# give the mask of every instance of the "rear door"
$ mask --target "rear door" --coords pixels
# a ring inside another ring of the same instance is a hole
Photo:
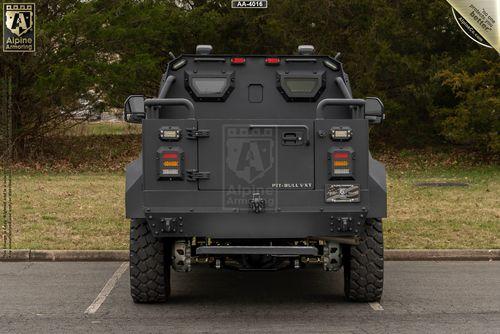
[[[211,132],[208,138],[199,138],[198,143],[198,161],[199,171],[210,172],[210,179],[199,181],[199,190],[234,190],[257,189],[314,189],[314,145],[313,141],[314,125],[312,120],[301,119],[271,120],[228,120],[213,119],[198,121],[198,129],[207,129]]]

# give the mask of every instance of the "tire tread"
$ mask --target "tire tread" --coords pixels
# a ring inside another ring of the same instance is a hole
[[[131,294],[132,298],[135,303],[158,303],[165,302],[170,294],[170,269],[168,253],[165,243],[153,236],[148,226],[146,221],[139,219],[132,219],[130,227],[130,280]]]
[[[375,302],[381,300],[383,289],[383,268],[384,270],[382,221],[379,219],[371,219],[366,221],[366,225],[362,232],[360,244],[346,248],[348,250],[346,256],[344,256],[344,283],[345,295],[349,300],[359,302]]]

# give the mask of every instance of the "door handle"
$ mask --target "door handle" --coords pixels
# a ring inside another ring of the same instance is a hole
[[[290,129],[297,128],[304,129],[305,131],[305,145],[310,145],[310,131],[308,126],[306,125],[292,125],[272,124],[263,124],[265,125],[257,124],[250,124],[249,127],[250,129],[255,128],[267,128],[286,129]],[[284,136],[282,139],[285,140]]]
[[[297,132],[284,132],[283,131],[281,140],[283,145],[288,146],[295,146],[302,145],[304,141],[303,137],[303,133],[304,132],[301,131]]]

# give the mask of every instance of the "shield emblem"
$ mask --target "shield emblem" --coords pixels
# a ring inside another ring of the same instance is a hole
[[[226,141],[226,164],[229,169],[234,172],[236,176],[250,184],[264,176],[274,165],[274,141],[270,138],[235,137],[237,138],[228,138]]]
[[[30,31],[33,26],[33,9],[9,9],[11,10],[6,10],[5,15],[5,22],[7,29],[11,31],[15,35],[19,37]]]

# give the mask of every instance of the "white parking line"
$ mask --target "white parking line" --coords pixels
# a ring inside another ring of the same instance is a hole
[[[380,303],[376,302],[370,302],[372,303],[368,303],[373,310],[378,311],[383,311],[384,309]]]
[[[85,310],[84,314],[95,314],[112,290],[120,278],[127,269],[129,263],[124,261],[120,266],[114,273],[104,286],[100,292],[90,306]]]

